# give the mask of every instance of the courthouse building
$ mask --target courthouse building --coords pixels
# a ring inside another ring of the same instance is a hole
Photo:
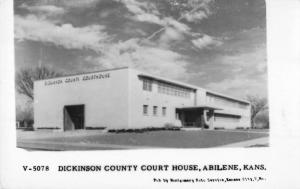
[[[34,125],[35,129],[53,129],[63,131],[81,129],[98,129],[102,128],[113,129],[139,128],[172,126],[185,127],[200,127],[210,129],[223,128],[227,129],[244,128],[250,128],[250,102],[208,90],[192,85],[153,75],[130,68],[129,67],[120,68],[89,73],[36,81],[34,84]]]

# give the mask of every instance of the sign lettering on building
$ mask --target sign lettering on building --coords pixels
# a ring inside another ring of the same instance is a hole
[[[93,80],[105,79],[110,78],[110,73],[95,73],[97,74],[92,74],[79,76],[69,77],[63,79],[49,80],[44,82],[44,85],[47,86],[53,85],[57,85],[65,83],[73,83],[83,81],[83,82]]]

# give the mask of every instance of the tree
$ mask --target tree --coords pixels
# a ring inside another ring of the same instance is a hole
[[[247,96],[247,100],[250,102],[251,106],[251,127],[254,128],[255,124],[255,119],[258,113],[268,108],[267,104],[267,100],[266,98],[262,98],[258,96]]]
[[[266,110],[264,110],[258,113],[255,118],[255,123],[256,127],[259,126],[261,128],[269,128],[269,112],[266,108]]]
[[[39,66],[33,69],[23,69],[18,72],[16,76],[16,87],[18,92],[26,96],[32,100],[33,100],[34,97],[33,92],[33,85],[34,81],[44,79],[48,79],[56,77],[63,75],[62,74],[54,70],[49,67],[45,66]]]
[[[19,106],[21,105],[17,105],[16,110],[16,119],[19,120],[33,120],[33,108],[31,104],[30,105],[26,105],[28,106],[22,108],[22,107]]]
[[[25,128],[32,127],[33,123],[33,109],[32,104],[28,102],[28,103],[25,104],[27,105],[22,107],[19,105],[16,106],[16,121],[18,121],[22,128],[23,127],[27,127]]]

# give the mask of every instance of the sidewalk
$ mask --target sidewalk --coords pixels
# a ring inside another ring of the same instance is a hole
[[[107,134],[105,130],[79,130],[62,132],[56,131],[47,130],[31,131],[21,131],[17,130],[17,139],[25,140],[28,139],[30,140],[35,139],[43,139],[52,138],[65,137],[63,138],[72,137],[88,136],[101,135]]]
[[[265,146],[269,146],[269,137],[262,137],[264,138],[259,138],[245,141],[234,143],[229,144],[220,146],[217,147],[254,147]]]
[[[139,146],[125,145],[105,144],[88,143],[80,142],[82,143],[66,142],[60,142],[50,141],[52,142],[46,141],[29,141],[23,140],[25,141],[21,141],[17,142],[17,147],[22,148],[34,150],[46,150],[51,151],[80,150],[111,150],[132,149],[153,148],[157,148],[159,147]]]

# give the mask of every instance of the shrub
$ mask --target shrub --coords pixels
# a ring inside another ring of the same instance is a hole
[[[218,130],[225,130],[225,128],[223,127],[216,127],[213,129]]]
[[[106,127],[85,127],[86,130],[102,130],[106,129]]]
[[[108,132],[113,133],[141,133],[153,131],[178,131],[181,129],[178,127],[174,127],[176,126],[167,125],[169,126],[159,127],[151,127],[143,128],[127,129],[109,129]]]

